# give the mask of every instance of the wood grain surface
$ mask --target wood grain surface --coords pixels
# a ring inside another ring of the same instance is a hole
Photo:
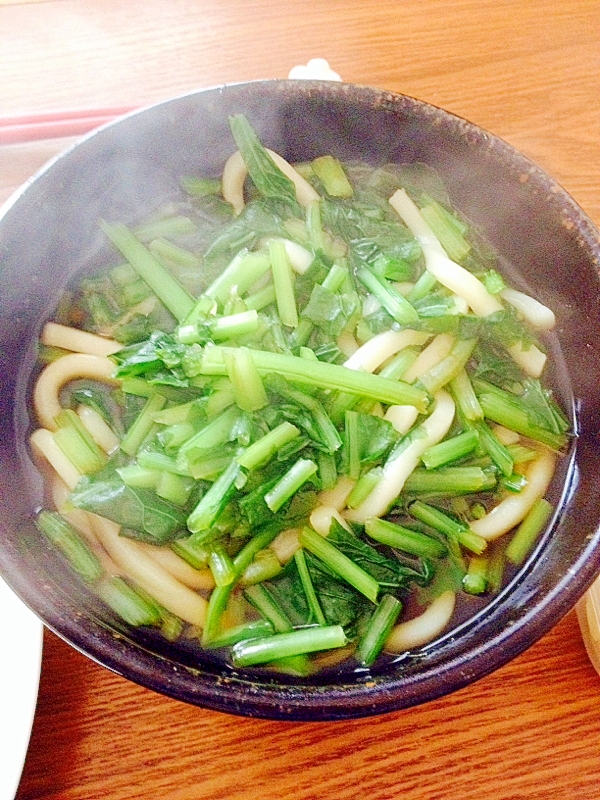
[[[467,800],[566,800],[575,797],[587,800],[600,797],[600,680],[585,656],[574,615],[570,615],[536,645],[506,667],[470,687],[420,707],[371,719],[332,723],[291,723],[241,719],[184,705],[135,686],[91,662],[51,634],[46,635],[39,705],[18,800],[49,798],[75,800],[165,798],[172,800],[300,800],[368,798],[372,800],[437,800],[443,798]]]
[[[596,0],[293,0],[277,3],[272,0],[55,0],[0,6],[0,116],[79,108],[143,105],[199,87],[240,80],[287,76],[290,67],[317,56],[325,58],[346,80],[405,92],[464,116],[510,142],[552,174],[600,225],[600,3]],[[38,711],[17,800],[155,800],[348,800],[352,798],[420,800],[572,800],[600,800],[600,680],[585,654],[573,612],[525,654],[473,686],[420,707],[372,719],[339,723],[280,723],[236,718],[190,707],[140,688],[92,663],[50,633],[46,632]],[[0,196],[5,196],[67,142],[58,140],[0,147]]]

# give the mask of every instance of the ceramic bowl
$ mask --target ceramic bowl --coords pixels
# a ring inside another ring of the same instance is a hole
[[[367,716],[418,704],[459,689],[506,663],[543,635],[575,604],[600,568],[600,481],[596,480],[600,461],[600,323],[599,234],[585,214],[555,181],[507,144],[465,120],[407,96],[334,82],[271,81],[232,85],[182,96],[130,115],[91,134],[46,167],[5,204],[0,217],[0,362],[2,425],[0,441],[0,574],[51,630],[96,661],[139,684],[198,706],[244,715],[278,719],[319,720]],[[147,631],[126,631],[86,588],[74,581],[61,560],[46,548],[32,523],[33,512],[42,502],[42,485],[27,453],[26,436],[29,426],[28,383],[34,363],[36,337],[66,284],[86,265],[101,246],[97,223],[102,216],[134,223],[177,192],[178,180],[184,174],[218,174],[233,148],[227,115],[244,112],[267,145],[293,162],[309,159],[324,153],[376,163],[421,161],[435,168],[445,181],[454,205],[477,225],[513,270],[513,282],[555,309],[559,325],[548,342],[555,366],[552,383],[571,416],[576,435],[550,490],[558,510],[528,562],[485,610],[426,647],[374,674],[302,681],[276,677],[250,679],[204,657],[191,647],[168,645]]]

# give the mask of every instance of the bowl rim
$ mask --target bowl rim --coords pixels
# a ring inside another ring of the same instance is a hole
[[[317,685],[272,684],[231,674],[224,676],[170,662],[125,637],[117,637],[107,628],[98,629],[44,607],[42,593],[15,570],[16,559],[0,550],[0,570],[8,584],[48,627],[84,654],[113,671],[143,686],[179,700],[218,711],[271,719],[304,720],[334,720],[368,716],[401,709],[432,700],[470,684],[502,666],[544,635],[569,611],[594,579],[600,567],[600,528],[596,527],[575,564],[544,596],[528,608],[517,624],[503,628],[463,657],[460,653],[424,672],[406,677],[387,674],[369,676],[362,682],[341,685],[334,688]],[[0,225],[39,180],[52,173],[53,168],[89,142],[132,119],[209,94],[217,96],[234,91],[282,91],[286,89],[308,96],[312,91],[327,97],[349,92],[355,100],[371,107],[409,106],[426,119],[441,121],[479,145],[494,150],[498,158],[509,157],[563,208],[566,219],[574,220],[583,246],[600,258],[600,234],[593,223],[570,195],[547,173],[505,141],[453,113],[408,95],[367,86],[316,80],[296,81],[272,79],[230,83],[184,93],[130,112],[87,134],[42,167],[0,207]],[[570,477],[565,485],[565,492],[573,490]],[[456,631],[451,631],[441,639],[451,638]],[[522,580],[527,580],[529,573],[523,572]]]

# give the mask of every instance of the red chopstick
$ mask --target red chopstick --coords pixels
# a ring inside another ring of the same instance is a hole
[[[0,117],[0,145],[30,142],[43,139],[68,137],[82,135],[135,109],[128,107],[119,107],[117,108],[64,110],[40,114]]]

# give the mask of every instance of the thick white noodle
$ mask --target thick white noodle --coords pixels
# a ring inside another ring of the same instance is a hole
[[[444,286],[464,300],[477,316],[485,316],[503,309],[502,305],[473,274],[449,258],[436,236],[423,218],[418,208],[403,188],[393,194],[389,202],[413,234],[421,246],[427,270]]]
[[[372,373],[389,358],[409,346],[424,344],[431,335],[426,333],[408,329],[401,331],[388,330],[374,336],[366,342],[343,363],[346,368]]]
[[[227,160],[224,166],[222,177],[222,194],[225,200],[231,204],[236,215],[239,215],[243,210],[245,206],[244,195],[244,183],[248,172],[244,161],[240,151],[235,151]]]
[[[298,243],[288,239],[283,240],[287,256],[293,271],[301,275],[305,273],[311,265],[314,260],[313,254],[308,250]]]
[[[385,652],[398,654],[423,645],[437,638],[444,630],[452,618],[455,604],[455,593],[449,590],[436,598],[421,615],[405,622],[400,623],[394,627],[384,647]]]
[[[117,565],[136,583],[167,609],[185,621],[200,628],[204,626],[208,604],[206,599],[183,584],[147,555],[137,542],[119,535],[120,528],[115,522],[90,514],[93,528],[100,542]]]
[[[448,309],[448,314],[455,315],[465,315],[468,313],[469,309],[468,305],[464,298],[454,294],[452,298],[454,303],[454,305]]]
[[[529,464],[525,475],[527,482],[522,491],[516,494],[510,494],[497,505],[486,515],[481,518],[470,523],[470,529],[480,536],[489,541],[496,539],[509,531],[521,522],[537,500],[544,496],[554,473],[556,462],[556,456],[548,450],[543,450],[538,457]]]
[[[429,417],[415,429],[415,436],[401,453],[392,462],[388,461],[383,468],[383,474],[375,487],[357,509],[344,511],[344,517],[350,521],[362,523],[369,517],[379,517],[385,515],[402,490],[407,479],[418,466],[421,456],[427,448],[439,442],[447,433],[454,419],[455,405],[451,396],[445,390],[441,390],[434,395],[435,405]]]
[[[122,349],[123,345],[116,341],[85,331],[53,322],[47,322],[44,327],[40,339],[44,345],[57,347],[79,353],[100,356],[108,356]]]
[[[300,549],[299,533],[299,529],[287,529],[278,534],[269,546],[275,553],[280,563],[284,565],[289,562],[294,555],[296,551]]]
[[[538,330],[548,331],[554,328],[556,323],[556,318],[554,312],[534,298],[520,291],[510,288],[506,288],[500,292],[501,297],[513,306],[521,316],[533,327]]]
[[[334,508],[320,505],[313,510],[310,515],[310,523],[313,529],[323,537],[328,537],[332,522],[334,519],[347,530],[351,530],[347,522],[341,515],[339,511]]]
[[[44,459],[55,471],[69,488],[73,490],[82,476],[70,460],[59,447],[54,438],[53,433],[45,428],[39,428],[32,433],[30,437],[30,445],[35,456]]]
[[[454,337],[445,333],[437,335],[421,352],[413,363],[402,376],[402,380],[408,383],[412,383],[416,380],[423,374],[439,363],[448,356],[455,342]]]
[[[340,475],[337,482],[333,488],[321,491],[319,494],[319,500],[321,505],[334,508],[340,512],[345,507],[347,499],[355,485],[356,481],[349,477],[344,475]]]
[[[268,245],[270,241],[278,240],[283,243],[289,263],[293,271],[299,275],[303,275],[311,265],[314,260],[313,254],[306,248],[300,244],[292,240],[280,237],[268,237],[261,241],[261,246],[268,250]],[[267,271],[249,290],[249,295],[263,288],[272,281],[271,271]]]
[[[116,365],[108,357],[83,354],[69,354],[58,359],[47,366],[40,374],[34,387],[33,400],[35,412],[41,425],[50,430],[56,430],[55,418],[62,409],[59,397],[62,387],[70,381],[82,378],[88,378],[112,384],[117,384],[112,377]]]
[[[95,541],[98,545],[98,541],[92,528],[86,512],[69,504],[69,499],[71,491],[66,483],[58,476],[58,475],[53,477],[50,484],[51,488],[51,495],[56,510],[76,528],[83,533],[88,541]]]
[[[244,195],[244,183],[248,173],[246,165],[240,152],[236,151],[230,156],[225,164],[222,176],[222,192],[224,199],[232,205],[235,214],[239,215],[245,206]],[[319,199],[319,195],[311,184],[302,177],[282,156],[267,148],[267,151],[280,170],[294,183],[298,202],[305,207],[314,201]]]
[[[427,246],[422,246],[427,269],[440,283],[460,297],[466,302],[476,316],[484,317],[503,309],[502,304],[491,294],[487,290],[482,282],[470,272],[446,256],[433,251]]]
[[[508,351],[515,362],[525,373],[535,378],[539,378],[544,370],[547,358],[545,354],[532,344],[525,348],[520,341],[508,348]]]
[[[417,420],[419,413],[417,409],[413,406],[403,405],[393,405],[388,407],[384,417],[385,420],[391,423],[395,430],[402,435],[406,434],[410,430]]]
[[[349,330],[345,330],[337,337],[337,344],[342,353],[348,358],[354,354],[359,349],[359,345],[353,335]]]
[[[503,445],[507,446],[517,444],[521,439],[521,435],[515,431],[498,424],[492,424],[492,430]]]
[[[114,432],[99,413],[93,408],[89,406],[81,405],[77,407],[77,413],[82,423],[97,445],[109,455],[118,448],[120,441]]]
[[[144,552],[171,575],[185,585],[192,589],[199,590],[212,590],[215,585],[211,571],[207,568],[199,570],[194,568],[169,548],[143,543],[138,544]]]
[[[319,194],[309,182],[301,176],[295,168],[280,155],[274,151],[267,148],[267,151],[281,171],[294,183],[296,190],[296,197],[298,201],[303,207],[307,207],[311,203],[320,199]]]

